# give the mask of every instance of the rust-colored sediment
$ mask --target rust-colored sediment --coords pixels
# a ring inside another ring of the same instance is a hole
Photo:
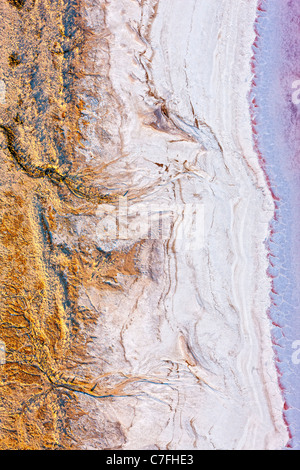
[[[107,280],[116,278],[117,273],[138,274],[135,262],[137,246],[127,253],[104,253],[95,246],[85,243],[84,236],[77,236],[77,245],[71,248],[53,240],[53,232],[57,227],[57,217],[64,221],[66,231],[72,231],[69,214],[94,214],[99,202],[113,202],[113,197],[93,183],[93,170],[83,180],[78,176],[84,168],[84,163],[76,154],[76,146],[83,144],[81,117],[84,104],[79,98],[79,80],[84,72],[85,58],[93,38],[80,16],[80,0],[4,0],[0,4],[1,30],[1,47],[0,72],[6,85],[6,104],[0,107],[1,177],[0,212],[0,336],[7,346],[6,364],[0,368],[0,449],[38,449],[75,448],[81,446],[69,424],[84,415],[76,399],[78,392],[97,397],[123,395],[125,387],[135,378],[123,377],[116,381],[107,380],[107,373],[96,380],[89,365],[93,361],[86,351],[97,319],[95,313],[78,305],[79,287],[115,288]]]

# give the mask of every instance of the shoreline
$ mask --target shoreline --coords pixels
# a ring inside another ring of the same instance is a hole
[[[299,311],[299,263],[293,253],[299,252],[299,219],[297,212],[300,185],[299,176],[298,137],[297,122],[299,122],[299,112],[296,105],[292,105],[293,82],[299,78],[299,69],[296,64],[300,53],[300,48],[297,29],[294,25],[294,19],[300,13],[293,2],[288,6],[278,0],[272,3],[265,0],[259,3],[256,30],[257,34],[253,65],[256,74],[252,85],[252,111],[254,135],[256,139],[256,147],[275,205],[274,216],[270,224],[270,235],[268,239],[269,263],[268,273],[273,285],[270,294],[271,304],[268,314],[272,322],[272,339],[276,362],[279,386],[285,399],[284,410],[284,419],[289,431],[289,441],[286,448],[299,448],[300,429],[297,425],[299,404],[297,389],[300,378],[299,365],[293,363],[294,347],[297,343],[300,325],[297,311]],[[288,37],[283,34],[288,28],[290,32]]]
[[[147,376],[150,370],[160,379],[174,386],[174,368],[177,363],[181,405],[175,406],[172,395],[167,400],[163,389],[142,388],[153,399],[166,400],[175,421],[182,417],[193,419],[193,431],[198,448],[283,448],[288,439],[282,413],[284,404],[278,384],[268,318],[270,279],[266,274],[268,267],[268,255],[264,242],[274,210],[274,204],[252,144],[252,134],[248,95],[251,83],[251,48],[255,38],[256,1],[237,7],[227,3],[218,8],[214,2],[196,7],[188,6],[182,15],[179,2],[147,2],[143,8],[124,0],[121,14],[110,1],[105,8],[105,23],[110,35],[109,48],[109,76],[121,113],[119,136],[121,159],[111,162],[107,153],[108,177],[113,183],[120,173],[130,192],[146,195],[150,201],[172,201],[173,196],[188,204],[196,193],[206,209],[205,245],[191,256],[176,251],[176,233],[166,245],[157,242],[154,246],[143,242],[139,257],[152,255],[143,266],[144,272],[131,292],[140,308],[133,310],[132,301],[125,295],[132,282],[123,277],[124,294],[100,295],[110,315],[99,322],[99,338],[104,327],[109,342],[116,341],[116,330],[121,330],[120,352],[115,358],[109,357],[113,368],[116,357],[125,371],[141,372]],[[131,421],[123,449],[149,448],[151,442],[163,448],[172,436],[172,449],[191,445],[188,431],[179,427],[163,429],[154,419],[158,415],[163,424],[167,412],[150,401],[142,400],[134,405],[127,401],[127,412],[122,404],[109,403],[123,426]],[[224,435],[226,416],[230,416],[237,428]],[[107,411],[100,405],[93,410],[99,416]],[[212,419],[220,425],[208,426],[210,411]],[[211,26],[210,36],[204,35],[208,22]],[[195,29],[195,17],[204,24]],[[157,275],[154,279],[148,276],[154,269]],[[140,339],[146,335],[149,339],[149,345]],[[236,411],[227,403],[231,401],[236,403]],[[144,423],[143,414],[148,415],[149,423]],[[163,263],[165,275],[157,267]],[[164,330],[164,341],[158,339]],[[219,410],[219,417],[215,416],[214,408]],[[195,45],[205,43],[205,49]],[[200,410],[196,416],[192,407]],[[238,93],[230,92],[236,86]],[[168,17],[168,27],[163,21]]]

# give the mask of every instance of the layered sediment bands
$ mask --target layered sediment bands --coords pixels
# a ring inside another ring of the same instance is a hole
[[[240,449],[277,448],[284,445],[288,437],[282,416],[283,403],[277,381],[268,318],[270,281],[266,273],[268,262],[264,244],[274,206],[253,148],[247,95],[251,84],[251,47],[254,40],[256,1],[173,1],[91,0],[76,2],[27,0],[20,10],[10,2],[1,2],[3,50],[0,79],[4,81],[5,100],[1,100],[2,151],[1,156],[1,337],[7,345],[7,364],[1,368],[1,448],[65,448]],[[124,194],[117,204],[114,198]]]
[[[28,2],[1,2],[1,74],[3,94],[0,111],[1,147],[1,224],[0,233],[1,273],[0,308],[1,338],[6,344],[6,364],[1,367],[0,449],[15,449],[71,448],[77,445],[76,435],[72,434],[69,422],[81,414],[75,393],[85,393],[95,397],[125,393],[123,388],[134,379],[120,375],[108,380],[109,374],[102,374],[98,369],[96,378],[90,368],[94,359],[86,352],[98,313],[79,305],[78,298],[81,289],[94,287],[100,289],[119,272],[138,274],[133,262],[135,246],[119,260],[119,254],[106,255],[94,244],[86,244],[84,237],[77,236],[71,248],[62,243],[55,243],[53,233],[59,223],[67,233],[75,233],[70,214],[93,215],[98,202],[110,202],[113,198],[95,182],[95,168],[87,168],[85,160],[76,155],[76,146],[84,147],[82,129],[84,125],[84,103],[76,86],[83,74],[85,56],[89,48],[89,34],[80,18],[80,4],[76,1]]]

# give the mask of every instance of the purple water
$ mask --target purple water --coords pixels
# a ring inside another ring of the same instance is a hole
[[[300,2],[296,0],[263,0],[258,7],[258,17],[256,27],[257,37],[254,47],[254,60],[255,74],[251,99],[255,104],[253,108],[253,122],[257,134],[256,143],[267,179],[275,201],[276,211],[272,224],[270,239],[266,241],[270,255],[269,275],[273,278],[273,287],[271,295],[272,305],[269,313],[274,326],[272,331],[274,348],[277,361],[278,379],[285,398],[285,419],[290,431],[291,438],[288,447],[300,450],[300,399],[298,389],[300,385],[300,332],[299,300],[300,270],[300,207],[299,203],[300,191],[300,92],[300,53]]]

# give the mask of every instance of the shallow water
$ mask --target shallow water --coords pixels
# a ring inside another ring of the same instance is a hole
[[[269,315],[273,321],[273,335],[279,373],[279,382],[283,390],[286,401],[285,415],[291,434],[290,447],[299,448],[299,399],[298,386],[300,378],[299,359],[298,361],[300,323],[299,316],[299,291],[300,273],[298,256],[300,235],[299,210],[300,185],[299,172],[300,165],[299,152],[299,103],[297,103],[297,80],[299,80],[299,57],[300,49],[298,24],[300,12],[298,2],[285,2],[279,0],[272,2],[263,2],[261,16],[258,22],[258,31],[259,35],[256,68],[257,76],[255,80],[256,85],[253,91],[259,109],[256,114],[259,148],[265,161],[265,167],[276,202],[276,211],[275,218],[272,222],[272,233],[268,243],[270,254],[270,264],[269,273],[273,277],[272,304]]]

